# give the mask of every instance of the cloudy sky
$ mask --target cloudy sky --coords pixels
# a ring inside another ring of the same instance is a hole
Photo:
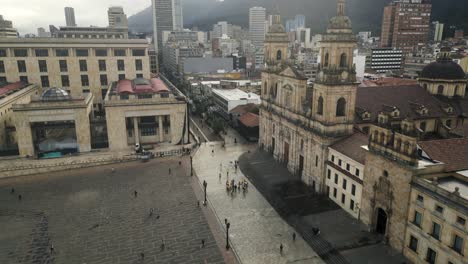
[[[76,23],[80,26],[87,26],[91,25],[100,26],[107,26],[107,11],[108,7],[113,5],[118,6],[123,6],[125,13],[130,16],[138,12],[151,5],[151,0],[24,0],[20,1],[16,0],[0,0],[0,15],[3,15],[4,19],[12,21],[14,26],[22,35],[26,33],[37,33],[37,27],[44,27],[48,31],[49,25],[61,26],[65,25],[64,7],[69,6],[75,8],[75,13]]]

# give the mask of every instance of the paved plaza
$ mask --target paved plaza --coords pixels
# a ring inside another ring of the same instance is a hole
[[[294,242],[291,235],[296,231],[286,223],[256,188],[251,183],[245,193],[241,189],[232,193],[226,190],[226,180],[233,179],[237,182],[245,178],[241,171],[235,168],[233,161],[238,159],[241,154],[256,147],[251,145],[244,145],[231,143],[226,145],[226,149],[223,149],[221,143],[203,143],[194,157],[194,168],[200,182],[206,181],[209,204],[217,216],[219,224],[222,225],[226,217],[231,224],[229,236],[232,245],[241,263],[246,264],[312,263],[324,263],[305,241],[298,235]],[[279,253],[281,243],[284,247],[283,254]]]
[[[0,264],[35,263],[62,263],[67,264],[80,263],[126,263],[224,263],[223,257],[215,241],[202,211],[197,205],[197,199],[192,189],[189,174],[189,158],[174,158],[153,160],[147,163],[135,162],[23,177],[0,179],[0,249]],[[201,240],[205,240],[205,247],[201,247]],[[55,252],[49,250],[52,244]],[[153,207],[153,216],[149,215]],[[22,196],[20,201],[18,195]]]

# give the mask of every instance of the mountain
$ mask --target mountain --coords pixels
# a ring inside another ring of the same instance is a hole
[[[182,0],[184,11],[184,22],[186,29],[195,26],[203,30],[212,30],[212,25],[219,21],[225,21],[248,28],[248,9],[253,6],[263,6],[269,11],[274,10],[276,4],[278,4],[283,20],[291,18],[298,14],[304,14],[306,17],[307,26],[311,28],[313,32],[318,33],[325,30],[329,18],[335,15],[336,1],[328,0],[228,0],[222,1],[218,0]],[[356,32],[361,31],[372,31],[377,36],[380,32],[381,21],[384,6],[392,0],[347,0],[348,14],[353,22],[353,27]],[[439,21],[448,25],[455,25],[461,28],[468,32],[468,19],[466,15],[468,12],[468,1],[464,0],[432,0],[433,7],[432,16],[432,21]],[[151,6],[129,18],[129,26],[131,30],[141,32],[152,32],[152,11]]]

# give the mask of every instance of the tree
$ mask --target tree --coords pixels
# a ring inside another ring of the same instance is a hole
[[[212,120],[211,125],[212,129],[213,129],[215,134],[219,134],[220,132],[224,130],[225,122],[222,118],[218,117],[216,117]]]

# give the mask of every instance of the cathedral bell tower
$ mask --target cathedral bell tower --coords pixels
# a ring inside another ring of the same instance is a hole
[[[284,65],[287,61],[288,55],[288,51],[289,39],[284,27],[281,22],[281,18],[278,11],[273,17],[273,23],[268,32],[265,38],[264,45],[265,66],[265,70],[270,71],[277,71],[281,70]]]
[[[312,117],[320,123],[320,130],[322,134],[334,137],[338,137],[352,134],[354,121],[357,84],[355,68],[353,64],[353,55],[354,51],[357,46],[357,41],[352,31],[351,20],[345,14],[345,0],[338,0],[337,9],[337,16],[330,19],[329,25],[326,34],[323,35],[323,39],[320,44],[320,57],[321,59],[319,71],[314,87],[312,107]]]

